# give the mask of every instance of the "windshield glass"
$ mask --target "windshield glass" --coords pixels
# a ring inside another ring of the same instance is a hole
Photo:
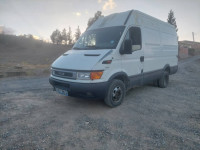
[[[125,26],[116,26],[116,27],[98,28],[100,29],[90,30],[86,31],[79,39],[74,46],[73,49],[78,50],[98,49],[115,49],[123,32],[125,28]]]

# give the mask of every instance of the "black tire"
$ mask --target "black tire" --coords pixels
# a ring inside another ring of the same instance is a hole
[[[168,71],[164,71],[163,75],[162,76],[158,81],[158,86],[161,88],[166,88],[168,86],[169,78],[169,72]]]
[[[114,79],[111,83],[108,89],[107,95],[106,96],[104,100],[104,101],[108,106],[113,108],[114,107],[119,106],[122,102],[125,96],[125,92],[126,92],[124,83],[120,80]]]
[[[153,86],[158,87],[159,85],[159,80],[155,80],[154,82],[153,80]]]

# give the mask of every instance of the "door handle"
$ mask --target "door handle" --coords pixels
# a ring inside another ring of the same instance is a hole
[[[144,62],[144,56],[141,56],[140,58],[140,62]]]

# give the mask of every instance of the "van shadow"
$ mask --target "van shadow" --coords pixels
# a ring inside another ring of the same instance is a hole
[[[75,109],[84,108],[88,108],[86,109],[93,108],[103,108],[108,109],[109,107],[104,104],[104,100],[103,99],[91,98],[84,98],[74,97],[70,97],[60,96],[58,99],[58,96],[55,100],[56,103],[64,106],[70,107]]]
[[[71,97],[67,97],[59,95],[57,95],[55,99],[55,102],[58,104],[69,107],[76,109],[81,108],[93,109],[102,108],[106,110],[111,108],[105,104],[103,99],[93,98],[87,98]],[[128,101],[132,96],[133,95],[143,94],[140,92],[144,92],[146,89],[151,88],[158,88],[149,83],[149,85],[136,87],[132,88],[126,92],[126,95],[124,101]],[[124,105],[124,103],[120,104],[123,105]],[[119,105],[118,107],[120,107]]]

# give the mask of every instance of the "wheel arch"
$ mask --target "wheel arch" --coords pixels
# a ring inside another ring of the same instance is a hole
[[[124,82],[126,88],[129,86],[130,80],[128,76],[125,72],[118,72],[114,74],[109,78],[108,82],[109,81],[113,81],[112,80],[116,79],[120,80]]]
[[[168,64],[166,64],[163,69],[163,73],[164,71],[168,71],[170,75],[170,65]]]

